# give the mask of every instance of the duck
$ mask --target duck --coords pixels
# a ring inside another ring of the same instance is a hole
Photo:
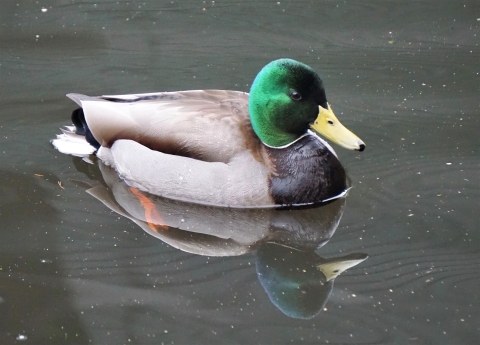
[[[253,81],[249,93],[229,90],[198,90],[117,95],[89,96],[73,93],[66,95],[81,107],[72,112],[72,126],[66,126],[51,144],[62,153],[83,157],[94,155],[103,163],[113,168],[127,185],[147,193],[170,199],[212,206],[239,208],[287,207],[320,204],[344,196],[350,188],[346,173],[334,150],[324,138],[346,149],[361,151],[365,150],[365,143],[338,120],[327,100],[323,81],[311,67],[299,61],[283,58],[271,62],[262,68]]]

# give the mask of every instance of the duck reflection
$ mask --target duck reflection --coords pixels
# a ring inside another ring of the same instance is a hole
[[[364,261],[368,256],[364,254],[354,254],[326,259],[318,255],[315,250],[325,245],[335,232],[344,210],[345,196],[325,204],[320,207],[279,209],[243,209],[223,208],[187,203],[159,197],[142,192],[125,184],[114,170],[99,161],[97,161],[104,183],[87,189],[88,193],[100,201],[113,211],[131,220],[149,234],[180,250],[190,253],[207,256],[236,256],[256,251],[256,268],[259,281],[274,305],[288,316],[296,318],[312,318],[323,308],[332,291],[334,279],[344,271]],[[85,164],[77,165],[80,170],[84,170]]]
[[[359,253],[328,259],[324,259],[312,251],[301,251],[279,245],[275,243],[265,243],[257,251],[256,269],[261,284],[267,293],[272,303],[289,317],[308,319],[314,317],[325,305],[333,289],[333,281],[336,277],[347,269],[360,263],[366,259],[368,255]]]

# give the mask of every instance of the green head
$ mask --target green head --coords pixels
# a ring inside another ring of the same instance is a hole
[[[305,133],[318,114],[319,104],[327,108],[327,101],[321,78],[308,66],[292,59],[280,59],[269,63],[259,72],[250,89],[249,108],[252,126],[257,135],[265,144],[276,147],[285,145],[290,143]]]
[[[353,139],[354,144],[347,148],[361,150],[365,147],[362,141],[352,133],[342,126],[331,110],[328,105],[322,80],[310,67],[300,62],[290,59],[280,59],[269,63],[258,73],[250,89],[249,108],[250,117],[253,129],[262,142],[270,146],[277,147],[286,145],[294,141],[311,129],[325,135],[330,139],[338,143],[334,138],[339,130],[343,128],[354,137],[348,139],[350,145]],[[334,135],[330,134],[331,130],[335,130]],[[342,142],[338,144],[346,147]]]

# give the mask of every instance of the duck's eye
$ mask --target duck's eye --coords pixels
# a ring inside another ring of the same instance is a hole
[[[328,119],[327,122],[331,125],[335,124],[334,123],[332,120]]]
[[[302,98],[299,92],[298,92],[294,90],[290,91],[290,95],[289,93],[291,99],[295,101],[300,101]]]

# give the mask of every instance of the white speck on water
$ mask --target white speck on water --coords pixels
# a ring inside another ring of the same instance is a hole
[[[20,341],[27,340],[28,337],[26,335],[20,334],[16,337],[16,340]]]
[[[41,11],[42,12],[44,13],[48,11],[48,9],[46,8],[42,8]]]
[[[447,165],[451,165],[453,164],[449,162],[447,163],[445,164]]]
[[[185,219],[181,219],[180,221],[181,223],[185,222]]]
[[[40,36],[41,35],[38,35],[34,36],[38,39]]]

